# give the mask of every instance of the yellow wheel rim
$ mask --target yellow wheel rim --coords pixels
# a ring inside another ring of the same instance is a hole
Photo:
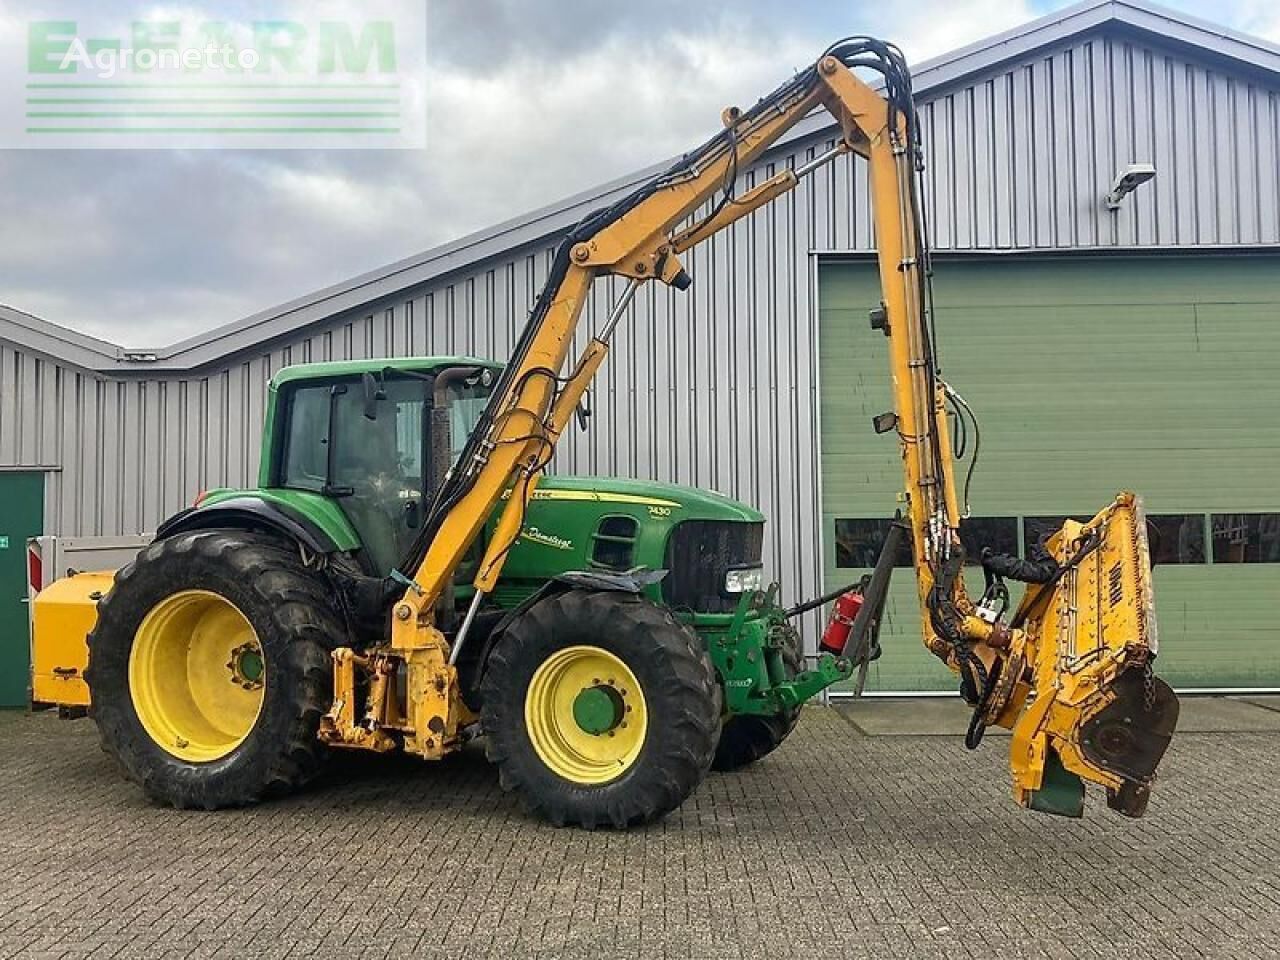
[[[211,762],[230,754],[247,738],[257,721],[265,696],[266,666],[258,637],[244,614],[226,598],[208,591],[190,590],[171,595],[150,609],[136,632],[129,660],[129,686],[134,709],[147,734],[167,752],[187,762]]]
[[[647,706],[638,680],[622,659],[605,650],[592,646],[572,646],[553,653],[534,671],[525,698],[525,721],[532,744],[543,763],[561,778],[583,785],[605,784],[620,777],[634,764],[644,744],[647,727]]]

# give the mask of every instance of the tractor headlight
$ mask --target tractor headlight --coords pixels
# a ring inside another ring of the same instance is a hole
[[[763,568],[758,566],[731,569],[726,572],[724,584],[724,592],[730,594],[739,594],[762,590],[764,582]]]

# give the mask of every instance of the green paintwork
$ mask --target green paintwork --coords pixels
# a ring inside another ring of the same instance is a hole
[[[253,650],[246,650],[240,654],[236,662],[236,671],[249,682],[256,682],[262,679],[265,666],[261,654]]]
[[[247,496],[255,497],[269,503],[280,504],[291,508],[307,517],[329,536],[341,551],[352,551],[360,548],[360,540],[350,522],[335,500],[313,492],[284,488],[258,489],[235,489],[219,488],[207,492],[200,505],[202,509],[231,499]]]
[[[490,360],[469,356],[458,355],[397,358],[379,358],[311,363],[284,367],[273,376],[269,388],[274,391],[284,384],[308,381],[326,381],[359,376],[367,372],[376,374],[388,369],[425,373],[444,367],[463,366],[487,367],[497,370],[503,366]]]
[[[594,569],[590,560],[596,528],[604,517],[625,516],[637,520],[637,534],[633,556],[634,565],[658,570],[664,565],[667,537],[676,524],[687,519],[719,519],[762,522],[764,516],[752,508],[715,493],[664,483],[611,478],[548,477],[540,484],[537,498],[529,506],[521,540],[509,553],[494,600],[501,606],[515,606],[554,576],[567,571]],[[313,492],[282,488],[216,489],[206,492],[201,508],[239,497],[250,496],[291,507],[310,518],[344,551],[360,549],[360,539],[336,500]],[[587,499],[560,500],[557,493],[583,494]],[[503,507],[500,502],[488,524],[491,531]],[[660,586],[650,588],[652,598],[660,599]]]
[[[1280,256],[1203,254],[1097,258],[940,260],[936,263],[937,326],[943,374],[977,411],[982,423],[982,452],[971,500],[975,517],[1092,514],[1122,488],[1142,493],[1149,514],[1280,511],[1280,322]],[[890,517],[903,479],[895,439],[871,432],[870,417],[891,408],[885,338],[868,328],[867,309],[879,301],[878,275],[870,262],[824,265],[819,280],[824,569],[827,589],[853,581],[864,571],[836,568],[832,526],[837,517]],[[1275,629],[1274,597],[1280,596],[1280,564],[1232,565],[1158,566],[1154,574],[1160,635],[1159,674],[1176,686],[1280,686],[1280,632]],[[955,689],[954,677],[921,646],[913,573],[901,568],[890,590],[882,639],[884,657],[870,668],[868,690]],[[970,571],[969,586],[980,593],[981,577]]]
[[[508,554],[492,602],[501,607],[515,607],[551,579],[565,572],[606,568],[594,561],[596,542],[631,543],[632,568],[665,568],[667,540],[675,526],[688,519],[764,523],[761,512],[721,494],[667,483],[627,479],[551,476],[542,479],[526,512],[521,537]],[[744,596],[736,614],[700,614],[684,617],[702,637],[725,686],[726,712],[769,714],[799,704],[849,674],[848,662],[824,656],[816,669],[787,679],[781,651],[791,629],[777,604],[776,589],[767,594]],[[259,490],[216,490],[207,492],[202,507],[247,495],[294,508],[322,528],[343,552],[361,549],[361,542],[338,501],[314,492],[270,487],[271,479],[277,475],[278,402],[282,385],[347,379],[389,368],[420,372],[461,365],[499,366],[471,357],[430,357],[399,360],[369,360],[302,365],[283,369],[272,379],[266,413]],[[574,718],[587,732],[605,732],[617,722],[615,706],[604,691],[585,690],[574,702]],[[610,518],[629,518],[635,522],[634,538],[601,533],[599,524]],[[469,570],[460,572],[456,598],[465,602],[471,594]],[[646,587],[646,595],[657,603],[662,601],[661,584]],[[497,505],[485,530],[488,538],[506,501]]]
[[[1029,806],[1032,810],[1070,818],[1082,818],[1085,798],[1085,785],[1079,776],[1066,770],[1056,752],[1051,749],[1047,755],[1040,789],[1030,793]]]
[[[598,525],[607,517],[631,517],[637,522],[632,565],[656,570],[665,567],[667,538],[676,524],[689,519],[713,519],[757,523],[765,520],[757,510],[718,494],[669,484],[610,478],[549,477],[542,481],[525,517],[524,534],[508,556],[493,600],[501,606],[516,606],[550,579],[564,571],[593,569],[592,554]],[[744,595],[735,614],[681,614],[703,640],[723,685],[726,712],[771,715],[788,706],[796,706],[851,674],[847,662],[825,657],[814,670],[788,680],[780,651],[791,629],[779,607],[775,589],[766,594]],[[645,590],[650,599],[661,603],[661,585],[656,583]],[[561,499],[566,494],[590,499]]]
[[[579,728],[588,734],[599,735],[615,728],[622,718],[621,705],[615,698],[617,694],[611,694],[608,689],[600,686],[594,686],[582,690],[575,698],[572,707],[574,719]]]
[[[777,602],[778,587],[775,583],[768,591],[743,595],[734,614],[710,614],[680,615],[700,634],[723,686],[726,714],[774,715],[784,708],[796,707],[832,685],[850,678],[854,669],[848,660],[823,654],[813,668],[788,679],[782,652],[785,645],[796,642],[794,631]]]
[[[781,704],[789,708],[797,707],[823,691],[837,684],[850,680],[855,668],[849,660],[824,653],[819,658],[814,668],[803,672],[788,681],[778,684],[777,698]]]
[[[565,571],[599,569],[592,560],[597,528],[605,517],[628,517],[635,520],[637,532],[631,564],[661,570],[666,564],[666,543],[674,526],[689,519],[713,519],[763,523],[764,517],[758,511],[722,495],[672,484],[628,479],[553,476],[542,479],[528,508],[521,538],[508,554],[494,599],[501,606],[515,606],[549,579]],[[662,598],[659,584],[647,590],[652,600]],[[488,529],[495,524],[499,510],[495,512]],[[578,496],[586,499],[560,499],[565,496]]]
[[[27,596],[27,573],[26,544],[28,539],[43,534],[44,476],[37,472],[0,472],[0,535],[7,539],[7,545],[0,549],[0,637],[0,707],[23,707],[27,705],[30,676],[30,656]]]
[[[542,480],[526,515],[523,535],[506,559],[503,578],[493,598],[501,605],[513,607],[551,578],[565,571],[591,569],[592,537],[603,516],[626,516],[636,520],[638,533],[633,556],[635,565],[658,569],[664,565],[667,538],[674,524],[686,519],[722,519],[763,522],[760,512],[720,494],[664,483],[615,478],[546,477]],[[358,537],[337,502],[314,493],[270,488],[280,447],[275,441],[279,393],[282,385],[350,378],[391,369],[424,373],[458,365],[501,368],[491,361],[465,356],[426,357],[329,362],[285,367],[271,379],[257,495],[267,499],[280,498],[316,521],[345,550],[359,548]],[[244,492],[215,491],[219,500]],[[501,510],[501,503],[489,522],[490,531]],[[657,599],[661,591],[655,586],[650,594]],[[573,494],[585,499],[559,499]],[[212,493],[205,502],[216,502]]]
[[[311,363],[284,367],[273,376],[269,384],[259,471],[259,487],[269,487],[276,473],[276,459],[280,447],[275,441],[280,388],[284,385],[310,382],[339,380],[359,377],[365,373],[377,374],[388,369],[417,373],[428,373],[444,368],[456,366],[477,366],[500,370],[502,365],[489,360],[466,356],[430,356],[428,357],[382,358]]]

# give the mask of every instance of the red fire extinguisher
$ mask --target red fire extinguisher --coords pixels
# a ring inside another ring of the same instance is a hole
[[[836,599],[819,645],[821,650],[839,656],[843,654],[851,633],[853,622],[863,604],[863,598],[860,592],[848,591]]]

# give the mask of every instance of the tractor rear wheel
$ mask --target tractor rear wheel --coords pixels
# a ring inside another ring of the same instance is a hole
[[[539,601],[502,633],[484,667],[482,722],[489,757],[498,767],[503,788],[516,791],[526,808],[558,825],[622,828],[655,820],[679,806],[700,784],[710,765],[720,727],[721,698],[713,667],[695,635],[663,608],[631,594],[572,590]]]
[[[721,772],[736,770],[755,762],[777,749],[797,725],[800,707],[786,709],[775,715],[760,715],[744,714],[732,716],[725,721],[713,761],[712,769]],[[803,671],[803,658],[795,642],[788,642],[780,649],[786,677],[791,678]]]
[[[346,634],[318,576],[304,567],[296,551],[276,540],[240,530],[211,530],[182,534],[151,544],[117,574],[113,588],[99,605],[97,624],[90,636],[86,678],[103,747],[151,798],[180,808],[241,806],[306,784],[319,769],[323,748],[315,733],[332,696],[329,651]]]

